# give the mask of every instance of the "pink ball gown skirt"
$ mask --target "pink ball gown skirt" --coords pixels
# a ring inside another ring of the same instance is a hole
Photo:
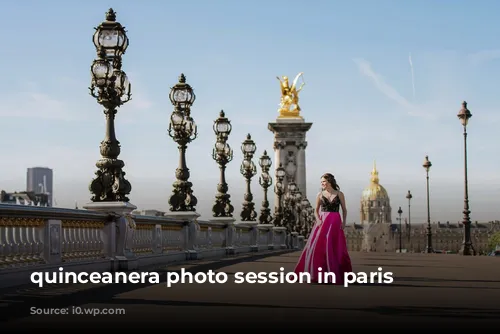
[[[330,275],[327,283],[323,278],[322,283],[344,284],[344,272],[352,272],[352,266],[347,247],[346,238],[342,226],[342,220],[338,211],[332,212],[319,210],[319,215],[322,222],[318,227],[317,223],[313,228],[304,249],[294,270],[296,274],[303,272],[308,272],[311,276],[311,281],[318,284],[318,272],[320,267],[322,273],[327,272],[333,272],[335,275],[335,283]],[[332,206],[337,199],[335,199],[330,203],[325,206]],[[328,201],[325,197],[322,201]]]

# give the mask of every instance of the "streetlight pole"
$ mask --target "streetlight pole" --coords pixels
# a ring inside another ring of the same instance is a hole
[[[299,215],[300,217],[300,228],[299,233],[304,236],[308,235],[307,234],[308,222],[308,208],[310,207],[310,203],[308,199],[304,196],[301,202]]]
[[[243,222],[244,221],[255,221],[257,214],[254,209],[253,196],[251,192],[251,179],[256,173],[256,167],[252,160],[253,157],[256,150],[255,142],[251,139],[251,135],[248,133],[246,140],[242,144],[241,149],[244,156],[240,169],[240,173],[243,175],[246,180],[246,191],[244,195],[244,200],[242,204],[243,207],[240,215]]]
[[[122,69],[122,57],[128,47],[129,41],[124,27],[116,21],[116,13],[111,7],[106,14],[106,20],[97,27],[93,39],[97,52],[97,57],[91,65],[92,80],[89,89],[91,94],[104,109],[106,120],[106,128],[105,137],[100,146],[101,159],[95,164],[98,169],[95,173],[96,177],[90,182],[89,189],[92,195],[91,202],[129,202],[127,195],[131,193],[131,183],[125,179],[124,162],[118,158],[120,151],[120,143],[116,138],[114,121],[119,107],[125,103],[131,100],[131,86],[126,74]]]
[[[313,209],[312,205],[309,205],[308,209],[307,207],[308,215],[308,219],[307,232],[305,236],[307,238],[309,238],[310,233],[315,222],[314,207]]]
[[[303,196],[298,186],[296,186],[296,190],[294,193],[293,198],[294,198],[292,202],[293,204],[291,208],[292,208],[293,218],[293,223],[291,231],[294,232],[299,232],[300,230],[300,216],[302,201]]]
[[[212,156],[214,160],[218,163],[220,171],[220,180],[217,186],[217,191],[215,203],[212,209],[213,215],[215,217],[231,217],[235,207],[231,206],[230,197],[228,193],[228,185],[225,178],[225,172],[227,164],[233,160],[233,151],[227,142],[230,133],[232,128],[230,121],[226,118],[223,110],[221,110],[219,118],[214,123],[213,129],[216,135],[216,141]]]
[[[296,183],[292,180],[287,184],[287,189],[284,195],[284,199],[283,204],[284,208],[283,211],[283,226],[287,228],[287,232],[289,233],[294,231],[294,227],[296,219],[295,218],[295,211],[296,201],[298,190]]]
[[[469,204],[468,195],[468,181],[467,158],[467,133],[466,129],[468,124],[468,120],[473,116],[470,112],[467,107],[467,102],[463,101],[461,109],[457,115],[463,127],[464,145],[464,208],[463,212],[464,238],[462,246],[460,253],[465,256],[474,255],[474,250],[471,238],[471,225]]]
[[[403,212],[400,206],[398,212],[399,216],[399,219],[398,217],[399,223],[399,253],[402,253],[402,220],[401,216]]]
[[[271,212],[269,208],[268,193],[268,189],[272,184],[272,179],[269,174],[269,170],[272,164],[271,158],[267,155],[267,151],[264,152],[259,161],[259,164],[262,170],[261,176],[259,178],[259,183],[263,189],[264,194],[264,198],[262,202],[262,206],[260,215],[259,220],[261,224],[266,224],[270,223],[272,219]]]
[[[426,253],[433,253],[432,242],[432,232],[430,220],[430,211],[429,190],[429,171],[432,164],[429,160],[427,155],[426,155],[423,166],[426,171],[426,177],[427,199],[427,238]]]
[[[275,204],[274,225],[278,227],[283,227],[283,206],[282,199],[284,192],[284,186],[283,182],[286,174],[287,173],[280,162],[278,169],[277,167],[275,171],[276,183],[274,189],[275,194],[278,196],[277,201]]]
[[[411,203],[412,195],[409,189],[406,197],[408,200],[408,233],[407,231],[408,237],[408,241],[410,240],[411,234],[411,212],[410,207],[411,209]]]
[[[179,153],[179,165],[175,172],[176,180],[173,185],[173,193],[169,199],[170,211],[179,212],[194,211],[197,204],[197,199],[194,195],[192,189],[192,183],[188,181],[190,176],[189,170],[186,163],[186,150],[188,144],[197,138],[197,127],[191,115],[191,107],[196,98],[193,90],[190,85],[186,83],[186,78],[184,74],[179,75],[179,81],[171,90],[169,96],[174,109],[171,115],[168,131],[169,135],[178,145]]]

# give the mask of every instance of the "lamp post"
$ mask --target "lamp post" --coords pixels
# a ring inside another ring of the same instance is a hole
[[[276,179],[276,183],[274,189],[275,194],[278,196],[277,204],[276,202],[275,204],[274,225],[279,227],[283,226],[282,222],[283,216],[283,208],[282,199],[284,192],[284,186],[283,182],[286,175],[286,172],[281,163],[280,163],[278,169],[277,167],[275,173]]]
[[[432,242],[432,233],[430,219],[430,212],[429,191],[429,171],[432,164],[429,160],[427,155],[424,161],[423,166],[426,171],[426,177],[427,199],[427,238],[426,253],[433,253]]]
[[[299,232],[300,230],[300,226],[301,222],[300,218],[300,214],[302,207],[302,198],[303,198],[302,194],[300,190],[297,185],[297,191],[295,192],[294,199],[293,213],[295,218],[293,228],[293,232]]]
[[[314,209],[311,205],[308,208],[308,221],[307,232],[305,236],[307,238],[309,237],[310,233],[315,222]]]
[[[466,256],[473,255],[474,251],[471,238],[471,226],[469,205],[468,194],[468,181],[467,158],[467,132],[466,130],[469,120],[472,116],[471,112],[468,110],[466,101],[462,101],[462,107],[457,115],[463,127],[464,145],[464,208],[463,212],[464,238],[461,251],[460,249],[461,254]]]
[[[284,222],[283,223],[284,227],[286,227],[288,232],[293,232],[295,224],[296,219],[295,214],[295,210],[297,195],[299,191],[297,185],[292,179],[288,184],[286,194],[285,192],[284,201],[283,218]]]
[[[254,154],[256,150],[255,142],[251,139],[251,135],[248,133],[246,140],[242,144],[241,149],[244,156],[240,169],[241,174],[245,177],[246,181],[246,191],[244,195],[244,200],[242,204],[242,210],[240,214],[242,221],[255,221],[257,214],[254,209],[253,196],[251,192],[251,179],[256,173],[256,167],[252,160]]]
[[[307,234],[308,220],[308,209],[310,205],[310,204],[309,200],[305,197],[303,197],[301,202],[299,214],[300,218],[300,229],[299,233],[304,236]]]
[[[233,151],[227,142],[230,132],[231,134],[232,127],[230,121],[226,118],[223,110],[221,110],[218,119],[214,121],[213,129],[216,135],[216,141],[212,156],[214,160],[218,163],[220,171],[220,180],[217,186],[217,191],[215,203],[212,209],[213,215],[215,217],[232,217],[234,209],[230,201],[230,196],[228,193],[228,184],[226,183],[225,174],[226,166],[233,158]]]
[[[267,155],[267,151],[264,152],[259,161],[259,164],[262,170],[261,177],[259,177],[259,183],[263,189],[264,193],[264,198],[262,202],[262,206],[260,215],[259,220],[261,224],[266,224],[270,223],[272,219],[271,215],[271,211],[269,208],[269,203],[267,194],[268,192],[268,188],[273,184],[272,179],[269,174],[269,170],[272,164],[271,158]]]
[[[96,163],[97,170],[94,178],[89,185],[89,189],[92,195],[91,202],[113,202],[118,201],[129,202],[127,195],[131,193],[131,183],[125,179],[124,162],[118,158],[121,150],[119,142],[116,137],[114,122],[118,107],[131,100],[131,86],[126,74],[122,69],[122,57],[128,46],[129,41],[124,27],[116,21],[116,13],[110,8],[106,14],[106,20],[97,27],[93,39],[97,52],[97,57],[91,65],[91,79],[90,93],[104,109],[106,120],[106,130],[104,139],[100,145],[101,158]]]
[[[192,189],[192,183],[188,181],[190,174],[186,162],[186,150],[189,143],[196,139],[197,135],[197,127],[191,115],[191,107],[196,98],[192,87],[186,83],[186,77],[182,73],[179,77],[179,82],[171,89],[169,97],[174,109],[171,115],[168,131],[170,137],[178,144],[179,154],[179,165],[175,172],[176,180],[173,184],[173,192],[169,200],[170,210],[176,212],[194,211],[197,204],[197,199],[194,195]]]
[[[410,212],[411,204],[412,195],[409,189],[406,197],[408,200],[408,236],[408,241],[410,240],[411,230],[411,210]]]
[[[402,220],[401,216],[403,212],[401,208],[402,207],[399,207],[398,211],[399,219],[398,217],[399,223],[399,253],[402,253]]]

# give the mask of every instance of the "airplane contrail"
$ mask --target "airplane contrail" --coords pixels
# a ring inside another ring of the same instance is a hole
[[[414,72],[411,56],[411,52],[409,55],[409,62],[411,70],[412,80],[413,97],[414,101],[415,99],[415,85],[414,76]]]

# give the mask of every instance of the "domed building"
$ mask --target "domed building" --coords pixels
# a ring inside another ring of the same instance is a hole
[[[374,161],[373,171],[372,169],[371,176],[370,185],[363,190],[361,199],[360,214],[360,223],[384,223],[391,224],[392,220],[391,216],[392,210],[390,204],[390,199],[386,190],[379,182],[378,172],[376,168],[376,164]]]
[[[361,200],[360,223],[347,224],[345,232],[349,251],[376,252],[397,252],[401,246],[403,252],[414,252],[419,253],[425,251],[427,239],[427,222],[414,222],[410,225],[405,222],[402,226],[402,231],[399,231],[399,224],[392,224],[390,199],[386,190],[379,182],[379,175],[374,161],[370,185],[363,190]],[[444,223],[438,222],[431,223],[433,250],[438,253],[450,252],[458,253],[462,245],[464,225],[459,221],[455,224],[448,222]],[[493,233],[500,231],[500,221],[480,222],[475,221],[471,226],[473,245],[476,252],[487,253],[489,239]],[[402,239],[399,238],[401,232]]]

